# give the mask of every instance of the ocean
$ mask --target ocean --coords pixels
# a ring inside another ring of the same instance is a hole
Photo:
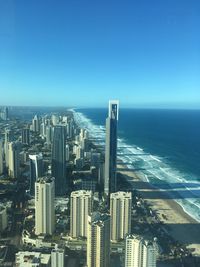
[[[130,169],[142,169],[142,179],[163,190],[167,190],[171,192],[176,192],[176,196],[171,195],[183,208],[187,213],[200,222],[200,110],[176,110],[130,109],[120,109],[119,113],[118,136],[118,159],[122,160]],[[77,122],[84,128],[88,129],[91,137],[96,139],[96,143],[103,146],[105,145],[105,120],[107,116],[107,109],[76,109],[74,115]]]

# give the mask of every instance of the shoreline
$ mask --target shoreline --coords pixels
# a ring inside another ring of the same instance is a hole
[[[141,178],[141,173],[138,172],[128,171],[125,166],[119,163],[117,167],[120,168],[119,173],[124,176],[126,180],[130,183],[132,188],[137,190],[139,192],[143,199],[147,201],[150,205],[152,210],[155,211],[160,221],[164,223],[169,229],[169,233],[173,238],[181,243],[185,244],[188,248],[193,250],[193,255],[200,256],[200,223],[192,217],[186,212],[184,210],[180,204],[176,202],[175,198],[170,198],[166,190],[162,190],[158,188],[153,187],[149,182],[145,181]]]
[[[152,209],[157,215],[160,221],[165,225],[166,225],[170,236],[171,236],[176,240],[193,250],[192,254],[196,256],[200,256],[200,223],[184,210],[184,208],[175,200],[181,197],[178,195],[178,191],[174,190],[173,194],[169,197],[169,189],[160,189],[153,186],[150,182],[146,181],[142,178],[143,174],[142,171],[136,171],[128,170],[127,166],[119,163],[124,161],[121,159],[117,159],[119,160],[117,166],[120,170],[116,171],[121,174],[131,183],[132,188],[136,189],[141,195],[143,199],[147,201],[150,205]],[[84,117],[84,114],[80,114]]]

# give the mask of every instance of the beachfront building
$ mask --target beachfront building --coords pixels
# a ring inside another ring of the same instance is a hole
[[[87,248],[87,267],[110,267],[110,216],[106,214],[102,214],[98,212],[96,212],[91,215],[92,216],[88,216],[88,227]]]
[[[91,213],[92,209],[92,191],[80,190],[76,191],[71,192],[70,202],[70,233],[71,237],[76,238],[80,236],[85,237],[87,237],[88,217]]]
[[[119,239],[124,239],[127,234],[130,234],[131,230],[131,212],[132,200],[132,196],[131,192],[126,192],[118,191],[120,192],[112,193],[110,196],[110,205],[111,225],[111,241],[115,242],[121,240]]]
[[[55,192],[56,196],[59,196],[64,195],[67,189],[66,186],[66,137],[66,133],[65,126],[60,125],[56,125],[54,129],[53,143],[52,148],[52,176],[55,177]]]
[[[35,184],[35,231],[36,235],[45,234],[53,234],[55,227],[55,209],[54,205],[55,193],[55,189],[54,178],[43,177],[39,179],[38,179]]]
[[[110,102],[109,100],[109,110],[108,117],[106,120],[106,136],[105,157],[105,173],[104,188],[104,192],[107,196],[111,193],[116,192],[117,188],[116,173],[117,150],[117,131],[118,117],[119,101],[115,100],[111,100]]]
[[[149,240],[137,235],[129,235],[126,237],[125,256],[125,267],[156,267],[157,249],[157,244],[155,240]]]

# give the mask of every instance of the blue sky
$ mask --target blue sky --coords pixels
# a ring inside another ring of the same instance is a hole
[[[119,99],[122,107],[169,107],[200,108],[200,0],[144,0],[116,1],[103,0],[99,1],[91,0],[0,0],[0,105],[27,105],[106,106],[109,99]]]

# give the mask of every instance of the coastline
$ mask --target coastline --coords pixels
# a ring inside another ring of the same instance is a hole
[[[200,256],[200,223],[193,218],[187,213],[184,210],[176,201],[174,198],[170,198],[167,190],[163,190],[154,187],[148,182],[143,181],[139,172],[128,171],[124,166],[119,163],[118,166],[120,169],[119,173],[121,173],[134,189],[138,190],[143,199],[147,201],[150,205],[153,211],[155,211],[160,221],[164,223],[168,227],[170,235],[176,240],[184,244],[189,248],[193,250],[193,255]]]
[[[124,164],[119,164],[124,161],[122,159],[118,159],[118,173],[121,173],[132,184],[132,188],[137,189],[144,200],[146,200],[150,205],[153,211],[155,211],[159,219],[163,224],[167,226],[167,230],[174,239],[187,246],[188,248],[193,250],[193,255],[200,256],[200,223],[196,220],[184,210],[182,206],[176,200],[180,198],[177,193],[178,193],[178,189],[174,191],[172,196],[169,196],[169,189],[162,189],[156,188],[148,182],[143,180],[143,173],[139,171],[136,172],[132,170],[127,168]],[[90,132],[95,132],[94,126],[90,120],[81,113],[79,113],[78,120],[78,124],[81,124],[81,127],[85,127],[87,125],[86,129]],[[103,132],[101,138],[105,139]],[[73,114],[77,114],[75,110]],[[91,135],[95,138],[97,136]]]

